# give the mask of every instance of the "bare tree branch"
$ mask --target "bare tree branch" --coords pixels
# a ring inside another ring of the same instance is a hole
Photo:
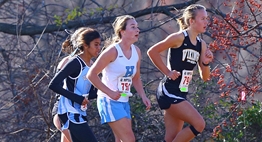
[[[68,36],[63,30],[67,29],[73,32],[77,27],[88,26],[99,30],[104,40],[110,39],[113,32],[111,24],[116,16],[127,14],[135,16],[141,29],[139,39],[135,44],[140,48],[142,56],[141,65],[141,81],[143,81],[145,91],[152,102],[152,109],[145,113],[143,104],[136,94],[129,99],[132,116],[133,129],[137,141],[150,141],[155,142],[162,141],[164,136],[164,121],[163,112],[159,108],[155,98],[156,90],[163,75],[154,65],[146,54],[148,49],[158,41],[163,39],[170,34],[179,30],[175,20],[182,15],[182,9],[193,3],[198,2],[206,6],[210,19],[210,23],[207,27],[206,32],[200,35],[214,54],[214,60],[210,64],[212,76],[209,81],[204,83],[201,79],[197,68],[192,78],[191,90],[187,98],[198,110],[206,121],[206,127],[201,136],[196,137],[192,142],[207,141],[217,141],[213,134],[218,134],[214,130],[217,126],[227,124],[227,126],[220,127],[222,131],[219,136],[223,136],[224,141],[234,141],[227,138],[240,138],[235,131],[243,128],[239,121],[238,111],[247,109],[240,101],[241,91],[246,91],[248,106],[252,100],[261,99],[262,90],[261,86],[262,82],[262,50],[261,33],[262,29],[260,0],[249,0],[233,2],[228,0],[215,1],[211,0],[187,0],[179,2],[168,0],[146,0],[142,1],[132,0],[78,0],[74,1],[68,0],[18,0],[14,1],[0,0],[0,49],[0,114],[0,141],[16,142],[33,141],[42,141],[53,142],[60,141],[60,132],[54,127],[51,114],[54,101],[56,100],[55,94],[47,86],[54,75],[58,63],[66,54],[62,53],[61,45]],[[95,100],[88,106],[88,118],[90,127],[99,141],[105,141],[110,142],[114,141],[114,135],[108,125],[100,125],[100,120]],[[248,125],[246,131],[241,133],[248,139],[262,139],[261,135],[252,126],[252,131],[248,132]],[[166,50],[161,55],[161,59],[166,60]],[[232,4],[235,5],[232,11]],[[255,116],[251,118],[260,118]]]
[[[106,17],[103,17],[99,18],[89,19],[78,21],[70,21],[67,23],[63,23],[60,27],[55,24],[50,25],[46,26],[41,26],[33,25],[35,26],[25,24],[21,25],[17,25],[2,23],[0,23],[0,32],[3,32],[9,34],[16,35],[17,33],[16,29],[21,29],[20,35],[31,35],[29,36],[41,34],[45,28],[44,34],[45,33],[51,33],[57,31],[62,31],[66,29],[76,28],[84,25],[83,24],[84,22],[85,26],[88,26],[100,24],[106,24],[111,22],[117,17],[115,16],[110,16]],[[191,1],[178,4],[169,5],[165,6],[157,6],[152,8],[148,8],[143,10],[135,11],[137,12],[127,13],[137,18],[138,17],[144,16],[151,13],[162,13],[168,16],[173,17],[175,16],[169,11],[173,11],[177,9],[181,9],[189,5],[198,1],[200,0],[191,0]],[[19,26],[19,28],[16,27]]]
[[[0,7],[5,4],[5,3],[9,1],[10,0],[0,0]]]
[[[262,27],[259,27],[262,25],[262,21],[261,23],[258,23],[256,20],[257,24],[253,26],[249,25],[249,30],[245,31],[246,32],[241,32],[237,30],[237,28],[233,26],[230,22],[231,21],[226,20],[226,14],[225,14],[219,10],[217,9],[211,10],[213,9],[207,9],[207,11],[214,13],[217,15],[221,16],[225,22],[233,28],[238,34],[239,35],[229,37],[232,38],[247,34],[248,33],[251,31],[255,30],[253,29],[258,29],[262,30]],[[234,20],[234,21],[240,25],[244,25],[244,23],[236,19],[231,18]],[[254,15],[253,13],[252,15]]]

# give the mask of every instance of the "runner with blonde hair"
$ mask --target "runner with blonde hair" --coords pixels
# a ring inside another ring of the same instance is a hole
[[[131,87],[133,85],[145,105],[147,110],[151,108],[151,101],[147,98],[143,88],[142,83],[140,79],[140,70],[141,52],[139,48],[133,44],[138,40],[139,32],[138,25],[134,17],[129,15],[125,15],[117,17],[113,25],[116,37],[115,37],[113,42],[105,49],[94,63],[87,75],[88,78],[98,89],[97,107],[100,115],[102,124],[108,123],[113,131],[115,138],[115,142],[135,142],[135,137],[132,129],[129,99],[132,96]],[[99,75],[102,71],[102,78],[100,81]]]
[[[180,26],[180,31],[170,35],[165,39],[152,46],[148,51],[148,55],[157,68],[165,75],[164,79],[160,82],[157,93],[157,100],[160,108],[165,110],[164,116],[165,128],[165,142],[188,142],[203,131],[205,127],[205,121],[196,109],[187,101],[186,96],[188,92],[189,84],[193,75],[193,69],[197,64],[201,78],[205,81],[207,81],[210,75],[209,63],[213,60],[213,54],[207,47],[206,43],[198,37],[199,34],[204,33],[208,25],[206,8],[201,5],[195,4],[187,7],[184,12],[182,17],[177,20]],[[168,49],[167,67],[161,59],[160,53]],[[185,122],[190,123],[190,126],[183,128]]]

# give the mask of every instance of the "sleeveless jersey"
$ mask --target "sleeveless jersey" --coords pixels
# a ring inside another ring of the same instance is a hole
[[[175,80],[170,79],[166,78],[163,88],[164,92],[166,91],[169,92],[164,94],[173,94],[170,97],[181,99],[181,97],[184,98],[188,92],[188,86],[192,78],[193,72],[194,67],[196,66],[200,57],[201,49],[201,39],[197,37],[197,44],[193,45],[190,40],[188,33],[185,31],[183,31],[184,36],[185,36],[184,40],[182,44],[179,48],[169,48],[168,53],[168,58],[167,65],[170,70],[175,70],[181,73],[181,75]]]
[[[114,91],[118,90],[122,92],[122,91],[131,94],[130,89],[131,91],[132,79],[135,74],[136,74],[137,68],[137,63],[139,59],[139,57],[136,48],[132,43],[131,48],[132,51],[130,59],[126,58],[126,57],[123,53],[121,48],[118,43],[114,45],[112,45],[116,48],[117,52],[117,56],[115,60],[107,65],[102,71],[102,76],[101,81],[109,88]],[[122,96],[116,101],[123,102],[128,102],[129,98],[129,94],[128,96]],[[99,90],[98,91],[98,97],[105,97],[111,99],[108,95]]]

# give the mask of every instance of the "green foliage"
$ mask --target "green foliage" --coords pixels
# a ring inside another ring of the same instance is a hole
[[[95,11],[93,9],[90,9],[90,13],[89,13],[92,17],[95,13]]]
[[[101,7],[99,7],[95,9],[97,12],[102,12],[103,8]]]
[[[262,139],[262,119],[261,102],[249,103],[251,102],[242,102],[235,99],[238,95],[234,97],[232,93],[229,95],[224,95],[227,94],[222,92],[224,91],[219,89],[216,83],[218,81],[214,78],[208,82],[204,82],[196,76],[194,76],[192,82],[196,88],[188,97],[191,102],[196,108],[206,121],[206,128],[204,132],[199,136],[194,139],[194,141],[210,141],[210,140],[218,142],[246,142],[257,141]],[[212,92],[216,92],[214,94],[219,94],[221,91],[221,95],[215,97]]]
[[[80,7],[75,7],[75,8],[71,10],[72,9],[66,9],[65,11],[65,15],[63,16],[54,15],[55,22],[57,26],[61,26],[63,22],[68,23],[70,21],[74,20],[79,17],[83,16],[83,15],[88,13],[91,16],[94,16],[95,14],[103,12],[104,8],[100,7],[87,9],[90,11],[86,12],[88,11],[85,9],[80,9]],[[107,9],[107,10],[111,10],[118,7],[117,5],[110,5]]]
[[[156,141],[163,140],[164,136],[164,126],[163,115],[156,102],[156,100],[152,100],[155,98],[151,98],[151,107],[152,106],[150,110],[146,110],[146,107],[143,102],[141,98],[137,93],[134,87],[132,85],[131,90],[132,94],[133,92],[133,96],[128,99],[130,99],[129,101],[131,110],[132,124],[132,128],[136,136],[136,141],[139,142],[152,141]],[[150,100],[150,97],[147,93],[147,96]],[[146,90],[145,88],[145,92],[147,92]]]
[[[258,101],[245,108],[240,108],[236,111],[236,114],[234,118],[232,117],[230,118],[227,126],[223,126],[218,138],[215,140],[220,141],[249,141],[247,142],[261,140],[262,136],[261,137],[262,131],[262,119],[261,102],[258,102]]]
[[[74,8],[74,9],[70,11],[69,9],[66,9],[67,17],[65,20],[66,24],[68,21],[74,20],[76,17],[79,17],[84,14],[81,12],[80,13],[80,9],[81,8],[78,7]]]
[[[163,114],[159,113],[160,110],[159,109],[157,105],[151,99],[152,106],[150,110],[146,111],[146,107],[139,96],[135,95],[131,97],[129,101],[131,109],[132,124],[132,128],[136,136],[136,138],[137,142],[154,141],[158,141],[163,139],[164,137],[164,127]]]
[[[54,15],[54,17],[55,21],[53,22],[55,22],[57,26],[62,25],[62,17],[57,15]]]
[[[61,16],[55,15],[54,16],[55,21],[53,22],[55,22],[57,26],[61,26],[63,22],[68,23],[70,21],[74,20],[78,17],[82,16],[82,15],[86,13],[84,11],[80,11],[82,10],[78,7],[74,8],[73,10],[67,9],[65,11],[66,14],[65,17]]]
[[[108,11],[112,10],[119,7],[118,6],[117,4],[110,4],[107,9]]]
[[[221,119],[222,116],[218,113],[217,107],[218,107],[216,103],[213,102],[212,98],[213,96],[209,94],[210,92],[208,91],[214,89],[211,87],[215,86],[215,82],[212,81],[214,80],[211,80],[207,82],[203,82],[201,78],[199,78],[199,74],[197,73],[193,75],[193,78],[191,82],[191,88],[194,89],[190,91],[187,97],[188,99],[192,104],[204,118],[206,122],[206,128],[211,128],[211,130],[209,129],[205,129],[200,136],[194,138],[193,142],[212,140],[212,130]]]

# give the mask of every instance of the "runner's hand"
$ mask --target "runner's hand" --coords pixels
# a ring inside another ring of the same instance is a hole
[[[173,70],[169,72],[167,76],[168,78],[174,80],[178,78],[181,74],[181,73],[175,70]]]
[[[210,51],[211,50],[207,48],[205,52],[205,55],[203,61],[204,64],[210,64],[208,63],[212,62],[213,58],[213,53]]]
[[[85,105],[89,103],[89,100],[87,98],[83,98],[85,99],[83,100],[81,105]]]
[[[121,96],[121,92],[119,91],[113,91],[109,94],[107,95],[114,100],[118,100]]]
[[[143,103],[146,105],[146,110],[149,110],[151,107],[151,102],[146,96],[142,98]]]

